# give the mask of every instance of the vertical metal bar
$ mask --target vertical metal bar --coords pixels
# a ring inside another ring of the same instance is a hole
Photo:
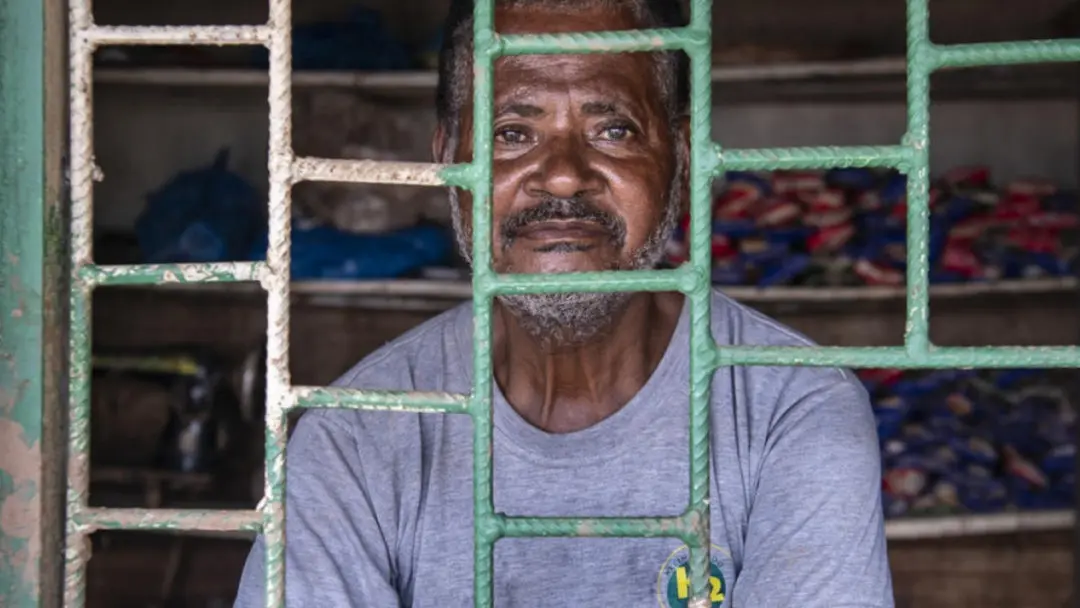
[[[42,542],[41,608],[57,608],[63,605],[64,563],[67,424],[67,368],[66,357],[68,345],[68,248],[67,227],[68,195],[64,179],[64,163],[68,146],[68,81],[67,2],[63,0],[44,0],[44,143],[45,183],[43,297],[44,350],[43,391],[43,434],[42,443],[43,465],[42,514],[45,520]]]
[[[286,417],[291,397],[289,359],[289,304],[291,240],[290,236],[293,153],[291,137],[292,94],[291,0],[270,0],[269,85],[269,243],[267,258],[268,275],[264,282],[267,292],[267,404],[266,411],[264,517],[266,607],[273,608],[284,606],[285,596],[284,563],[285,521],[285,473]]]
[[[70,173],[71,203],[70,228],[71,250],[71,280],[69,322],[70,337],[68,366],[69,372],[68,470],[64,603],[67,608],[81,608],[85,603],[85,574],[89,551],[89,539],[84,531],[75,525],[74,516],[86,507],[89,485],[90,346],[91,290],[79,280],[78,268],[91,263],[92,249],[91,245],[94,171],[92,108],[92,45],[84,33],[92,26],[92,0],[71,0],[69,20],[70,93]]]
[[[0,605],[9,608],[38,608],[41,599],[43,527],[47,524],[43,515],[43,463],[42,452],[44,376],[43,362],[44,214],[44,11],[38,2],[0,3],[0,144],[4,149],[0,162]]]
[[[907,244],[905,344],[909,353],[916,357],[929,350],[929,182],[929,110],[930,106],[929,79],[933,69],[932,48],[929,37],[927,0],[907,0],[907,33],[908,77],[907,88],[908,128],[903,142],[912,149],[907,174]]]
[[[711,0],[694,0],[691,5],[690,28],[703,39],[688,52],[691,63],[690,151],[691,257],[696,284],[689,295],[691,319],[690,354],[691,377],[689,446],[690,472],[690,508],[696,511],[696,545],[689,547],[689,565],[692,591],[690,603],[691,608],[710,606],[709,581],[710,543],[709,470],[710,441],[709,416],[711,380],[713,376],[715,345],[711,331],[711,186],[717,159],[712,139]]]
[[[473,166],[475,170],[472,191],[473,247],[474,271],[474,377],[472,411],[474,435],[474,582],[475,604],[478,608],[489,608],[494,605],[493,590],[493,553],[498,531],[495,525],[493,497],[492,392],[492,297],[486,287],[491,281],[493,272],[491,264],[491,229],[493,84],[494,0],[477,0],[474,6],[474,67]]]

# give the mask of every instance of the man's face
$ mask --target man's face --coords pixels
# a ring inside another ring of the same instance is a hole
[[[492,221],[493,267],[499,273],[552,273],[644,268],[656,265],[677,213],[676,145],[655,74],[654,58],[641,54],[542,55],[500,58],[495,64]],[[502,34],[635,29],[632,15],[585,7],[561,14],[543,8],[498,8],[495,28]],[[461,161],[472,159],[471,106],[462,112],[462,128],[455,159]],[[460,235],[467,250],[471,242],[471,196],[466,192],[459,197]],[[584,299],[552,296],[530,298],[531,308],[587,305]],[[592,299],[614,305],[613,296],[596,294]],[[539,314],[551,316],[558,311],[540,309]],[[529,298],[518,298],[519,310]]]

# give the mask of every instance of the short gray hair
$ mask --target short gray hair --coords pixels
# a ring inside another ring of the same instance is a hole
[[[447,138],[445,156],[439,162],[450,163],[460,137],[461,113],[471,99],[473,24],[473,0],[453,0],[444,29],[444,38],[439,60],[436,106],[438,120]],[[686,25],[680,0],[495,0],[498,6],[525,7],[542,7],[565,12],[585,7],[601,7],[613,10],[630,10],[640,29],[668,28]],[[676,51],[661,51],[650,54],[655,58],[654,73],[672,130],[678,128],[679,118],[685,115],[688,102],[688,69],[685,55]]]

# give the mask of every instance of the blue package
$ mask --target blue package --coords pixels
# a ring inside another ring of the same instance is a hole
[[[772,192],[770,181],[765,177],[751,172],[737,171],[730,171],[725,173],[724,181],[729,184],[740,182],[745,182],[749,183],[761,191],[764,196],[770,196]]]
[[[746,271],[741,261],[735,259],[731,260],[714,260],[711,274],[712,282],[717,285],[740,285],[745,283],[745,277]]]
[[[780,244],[790,246],[805,241],[810,235],[814,233],[814,228],[807,226],[791,226],[789,227],[780,227],[768,230],[764,235],[765,239],[771,243]]]
[[[758,287],[768,287],[790,283],[794,279],[809,268],[812,262],[811,256],[804,254],[795,254],[767,267],[758,282]]]
[[[990,466],[996,464],[999,458],[999,454],[992,444],[984,439],[977,437],[964,438],[962,437],[951,437],[950,444],[957,454],[967,462],[980,465]]]
[[[751,220],[714,220],[712,224],[712,234],[728,236],[730,238],[741,238],[753,235],[759,230],[755,222]]]
[[[994,374],[994,384],[1000,389],[1006,390],[1011,389],[1024,382],[1037,379],[1041,374],[1040,370],[1032,369],[1019,368],[1015,369],[1002,370]]]
[[[1052,449],[1041,461],[1041,469],[1050,476],[1058,476],[1073,471],[1075,467],[1076,457],[1076,448],[1074,443],[1067,443],[1061,444]]]
[[[885,182],[880,191],[879,196],[882,202],[887,206],[894,206],[900,202],[906,200],[907,188],[905,175],[897,173],[893,173]]]
[[[223,148],[208,167],[180,173],[147,197],[147,204],[136,220],[135,232],[145,263],[219,262],[248,260],[247,252],[259,231],[265,229],[264,197],[244,179],[228,170],[229,150]]]
[[[347,233],[328,226],[306,226],[294,221],[292,231],[292,278],[296,280],[327,279],[382,279],[397,278],[417,271],[424,267],[447,263],[452,253],[453,239],[446,229],[436,226],[422,225],[377,235]],[[267,236],[265,232],[251,254],[257,258],[264,256],[267,248]]]
[[[868,169],[860,168],[839,168],[830,170],[826,173],[824,179],[828,185],[841,189],[863,191],[872,189],[877,184],[877,177],[874,172]]]

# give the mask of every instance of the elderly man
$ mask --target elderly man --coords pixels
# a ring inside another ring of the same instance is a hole
[[[496,510],[512,516],[662,516],[679,514],[688,504],[688,311],[680,293],[513,296],[498,299],[494,314],[494,501]],[[552,273],[653,267],[686,202],[688,153],[684,65],[668,54],[589,54],[506,57],[496,62],[493,158],[493,258],[497,271]],[[711,606],[822,608],[893,606],[881,507],[878,442],[867,396],[858,381],[844,369],[760,368],[721,369],[712,381]],[[468,416],[325,411],[307,412],[298,425],[288,450],[286,581],[289,607],[467,607],[473,603],[472,432]],[[686,548],[676,539],[501,539],[495,546],[495,606],[504,607],[687,606]],[[336,384],[346,388],[468,392],[472,382],[472,308],[465,304],[431,320],[364,359]],[[679,26],[678,0],[510,0],[497,2],[496,29],[502,33],[567,32]],[[441,60],[435,157],[442,163],[471,160],[471,2],[454,1]],[[717,293],[713,297],[712,329],[718,345],[808,345],[807,339]],[[255,543],[241,584],[237,606],[263,606],[263,544]],[[466,193],[452,193],[455,226],[463,254],[469,252],[471,202]]]

